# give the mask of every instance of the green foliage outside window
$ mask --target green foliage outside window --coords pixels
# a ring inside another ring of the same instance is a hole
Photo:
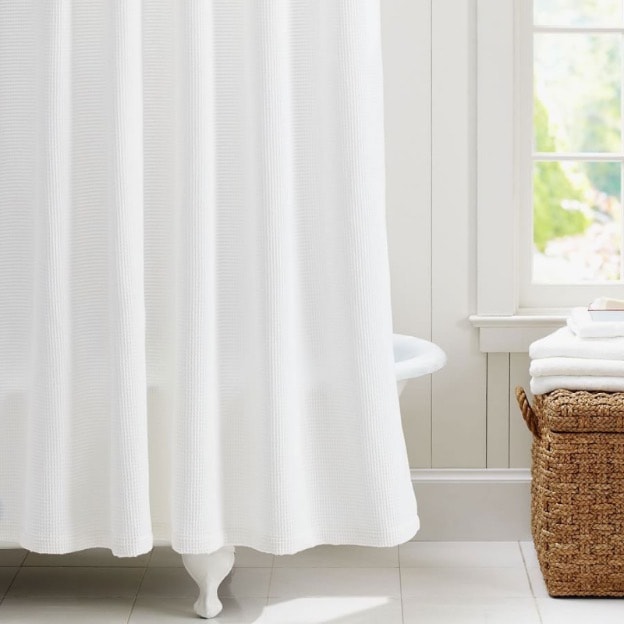
[[[546,245],[550,239],[565,236],[583,233],[590,224],[589,220],[582,211],[565,209],[562,203],[573,201],[582,202],[584,198],[584,192],[575,186],[569,179],[560,162],[541,162],[536,164],[536,174],[534,178],[534,244],[540,252],[544,252]],[[543,104],[536,97],[535,101],[534,119],[536,138],[536,143],[541,151],[555,151],[554,141],[549,130],[548,114]]]
[[[624,4],[619,0],[532,0],[534,24],[547,27],[579,27],[568,31],[545,28],[535,31],[533,36],[534,124],[535,152],[551,154],[542,158],[538,155],[533,161],[533,235],[535,251],[533,258],[533,281],[540,283],[572,283],[617,280],[622,278],[620,259],[622,251],[622,164],[619,155],[622,151],[622,73],[624,69],[624,50],[620,33],[598,28],[622,25],[624,18]],[[563,154],[558,161],[555,154]]]

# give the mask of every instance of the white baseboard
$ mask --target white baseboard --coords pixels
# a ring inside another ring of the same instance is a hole
[[[417,498],[421,529],[414,539],[420,541],[511,541],[530,540],[530,470],[524,469],[412,469],[412,479]]]
[[[530,471],[526,469],[412,469],[411,475],[417,499],[421,528],[413,540],[418,541],[519,541],[530,540]],[[166,544],[170,530],[167,522],[159,522],[153,518],[153,528],[157,545]]]

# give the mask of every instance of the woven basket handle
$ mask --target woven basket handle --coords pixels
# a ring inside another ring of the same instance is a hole
[[[539,439],[540,435],[537,417],[531,407],[525,391],[522,387],[518,386],[515,389],[516,398],[523,417],[529,429],[534,436]]]

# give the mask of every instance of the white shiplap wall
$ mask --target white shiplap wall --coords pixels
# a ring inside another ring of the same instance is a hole
[[[517,409],[513,392],[515,384],[528,385],[528,358],[526,354],[484,354],[479,351],[477,330],[470,325],[468,316],[476,312],[476,103],[476,0],[381,0],[386,94],[387,204],[395,331],[432,339],[448,353],[448,367],[431,377],[413,381],[405,391],[402,406],[410,462],[413,468],[523,468],[529,466],[530,437]]]

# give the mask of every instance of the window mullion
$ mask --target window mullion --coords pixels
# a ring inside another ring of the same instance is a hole
[[[533,155],[535,161],[575,161],[598,162],[620,162],[624,161],[624,152],[606,152],[602,153],[588,152],[535,152]]]
[[[610,27],[586,26],[536,26],[533,27],[535,34],[619,34],[624,34],[624,26]]]

